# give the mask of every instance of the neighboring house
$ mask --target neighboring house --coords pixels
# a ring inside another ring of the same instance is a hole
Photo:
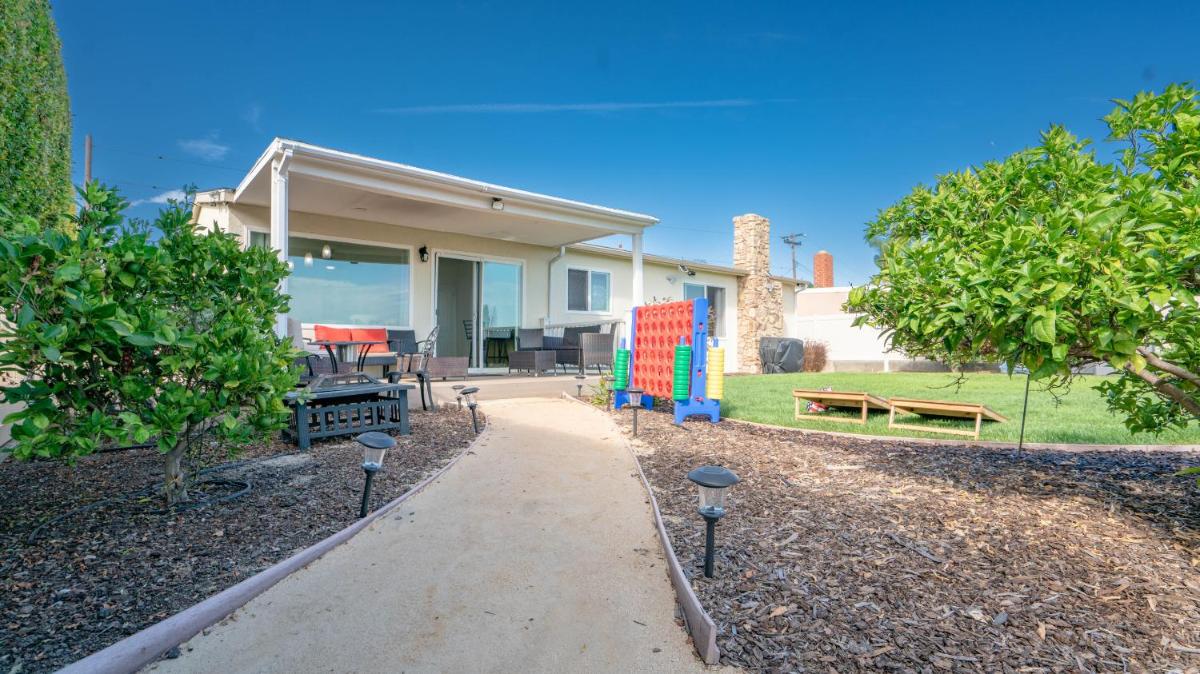
[[[888,349],[887,341],[879,329],[868,326],[854,327],[853,322],[859,315],[846,312],[843,308],[852,287],[834,285],[834,267],[832,254],[822,250],[814,255],[813,267],[814,275],[812,286],[798,291],[795,298],[794,324],[789,325],[788,333],[801,339],[823,342],[827,348],[827,360],[826,371],[854,372],[859,371],[942,371],[946,368],[938,363],[924,359],[914,359]]]
[[[294,268],[285,290],[293,297],[291,313],[308,331],[313,324],[379,326],[414,329],[420,337],[440,325],[439,355],[469,355],[468,331],[477,337],[490,328],[554,328],[569,324],[605,323],[627,335],[630,308],[650,301],[706,296],[714,306],[715,333],[728,349],[727,370],[757,370],[757,353],[744,345],[784,333],[783,315],[793,312],[794,280],[772,278],[764,261],[769,253],[769,221],[757,216],[735,217],[735,268],[642,253],[643,234],[659,220],[651,216],[523,191],[290,140],[274,139],[236,189],[217,189],[197,194],[193,222],[237,234],[248,244],[274,248]],[[630,237],[630,250],[585,243],[613,235]],[[484,340],[474,339],[473,363],[479,363]],[[281,335],[286,329],[286,316],[276,322]]]

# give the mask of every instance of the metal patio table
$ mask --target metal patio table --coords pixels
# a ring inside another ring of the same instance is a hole
[[[349,347],[359,347],[356,362],[356,370],[362,372],[367,355],[372,346],[379,344],[387,345],[387,341],[371,340],[311,340],[310,344],[325,348],[330,357],[334,372],[338,372],[338,359],[335,353],[335,349],[344,354]]]
[[[361,372],[317,375],[307,386],[284,395],[285,402],[293,408],[292,422],[284,432],[285,439],[295,442],[301,450],[307,450],[314,439],[356,434],[368,431],[382,431],[398,429],[401,435],[410,435],[408,399],[408,391],[415,388],[412,384],[383,382]]]

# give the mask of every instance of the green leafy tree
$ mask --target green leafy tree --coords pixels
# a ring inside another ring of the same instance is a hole
[[[1039,145],[983,166],[938,177],[933,187],[918,187],[867,225],[867,240],[879,244],[879,271],[868,284],[853,291],[846,308],[863,314],[856,322],[884,328],[895,348],[959,365],[983,359],[1027,366],[1033,375],[1053,385],[1067,383],[1078,366],[1104,361],[1121,371],[1120,377],[1100,385],[1112,410],[1123,415],[1130,430],[1156,432],[1171,426],[1181,427],[1200,418],[1200,182],[1200,111],[1195,88],[1173,84],[1160,94],[1140,93],[1132,101],[1120,101],[1106,120],[1120,150],[1118,162],[1099,161],[1088,145],[1058,126],[1043,133]]]
[[[15,375],[19,383],[2,389],[3,399],[24,407],[10,416],[15,458],[71,458],[92,453],[106,443],[155,441],[164,458],[165,494],[170,505],[188,499],[184,462],[190,449],[212,440],[232,449],[262,433],[282,427],[288,416],[282,397],[296,381],[291,344],[276,338],[272,330],[275,314],[286,310],[286,298],[276,290],[288,268],[269,251],[254,247],[244,249],[236,237],[219,231],[201,232],[191,223],[189,204],[174,202],[160,212],[153,229],[128,225],[120,214],[126,204],[116,193],[92,183],[83,194],[86,207],[77,215],[75,232],[70,235],[0,209],[0,275],[0,310],[12,318],[0,338],[0,368]]]
[[[29,214],[43,224],[57,224],[72,208],[70,122],[69,101],[60,44],[47,0],[4,0],[0,5],[0,201],[16,213]]]

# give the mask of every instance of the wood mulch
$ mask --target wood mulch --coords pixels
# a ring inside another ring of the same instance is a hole
[[[132,450],[88,456],[72,467],[55,462],[0,462],[0,672],[51,672],[186,608],[270,566],[353,523],[357,519],[364,480],[361,447],[347,438],[317,443],[305,454],[279,441],[252,447],[226,468],[208,472],[203,478],[226,481],[193,489],[194,500],[213,499],[209,506],[164,513],[162,499],[154,493],[161,480],[162,458],[153,450]],[[443,466],[474,439],[469,415],[451,406],[441,411],[412,413],[412,435],[399,437],[372,485],[372,509],[383,505]],[[53,518],[90,503],[96,506],[37,529]],[[238,498],[218,501],[246,488],[250,490]]]
[[[666,413],[641,414],[639,457],[662,510],[672,542],[702,604],[718,624],[722,663],[760,671],[1040,672],[1200,671],[1200,492],[1193,478],[1172,476],[1181,466],[1200,464],[1200,455],[1183,453],[1013,451],[833,437],[724,421],[716,425],[696,420],[677,428]],[[715,579],[702,578],[703,521],[696,513],[696,492],[685,473],[703,464],[726,465],[743,479],[731,492],[731,512],[719,523]],[[618,422],[628,427],[628,412]]]

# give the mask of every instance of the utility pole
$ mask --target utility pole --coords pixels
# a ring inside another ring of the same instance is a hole
[[[85,135],[84,160],[85,186],[92,181],[92,160],[93,150],[92,137],[90,133]]]
[[[806,235],[800,233],[795,233],[782,236],[783,242],[791,248],[791,260],[792,276],[793,280],[798,280],[796,250],[802,243],[801,239]]]

